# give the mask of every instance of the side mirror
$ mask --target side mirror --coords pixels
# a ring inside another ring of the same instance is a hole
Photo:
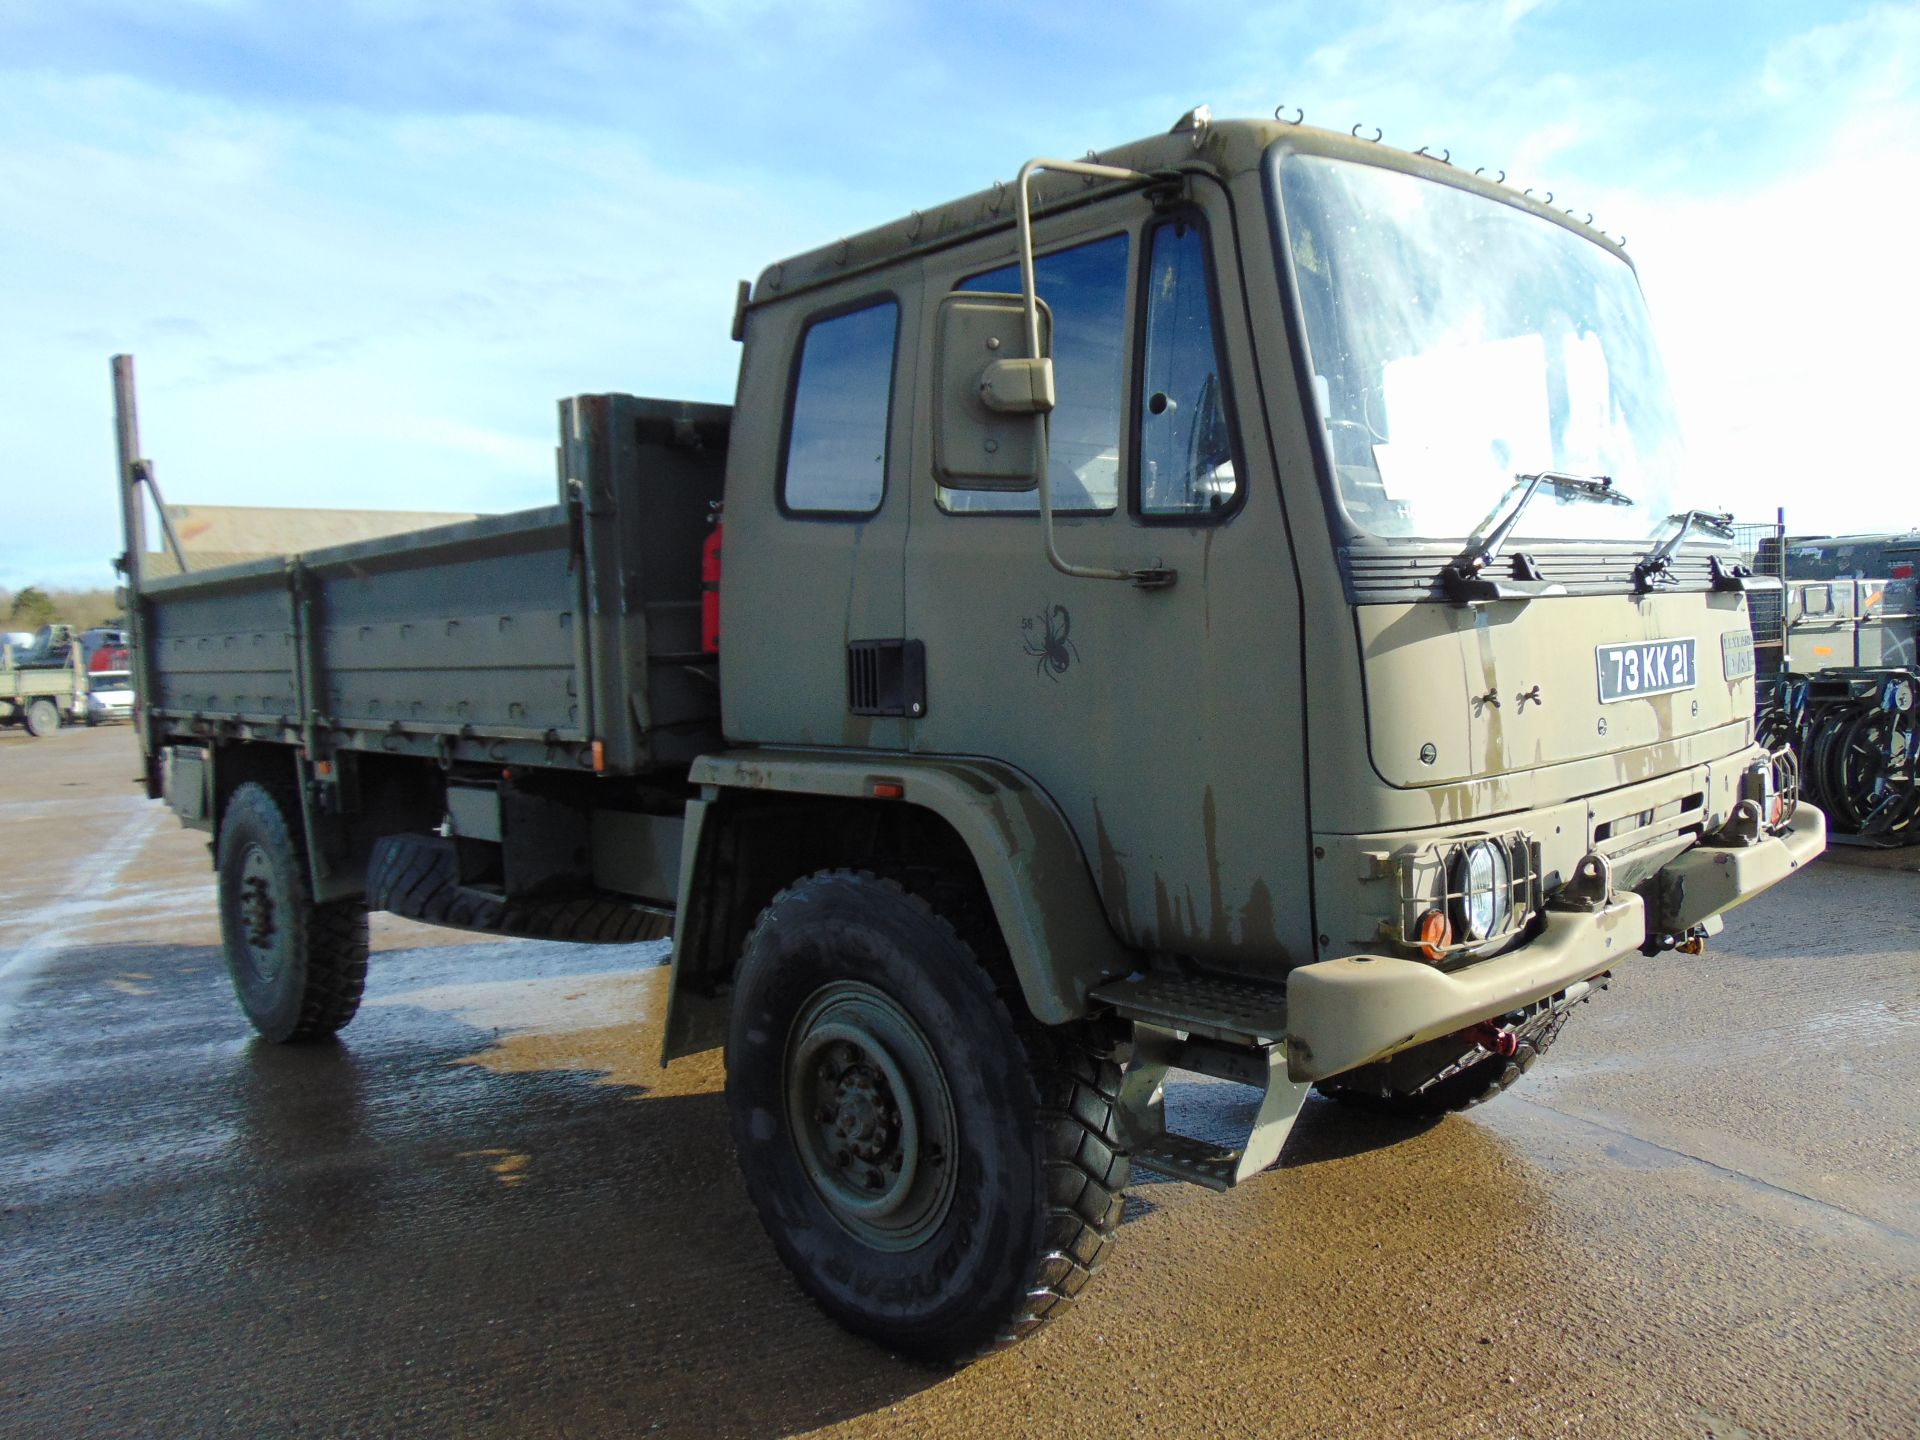
[[[1045,441],[1044,416],[1052,410],[1055,399],[1049,310],[1040,302],[1041,355],[1028,354],[1025,302],[1021,295],[956,291],[941,302],[936,328],[934,367],[934,465],[938,481],[954,489],[1023,492],[1037,487]]]

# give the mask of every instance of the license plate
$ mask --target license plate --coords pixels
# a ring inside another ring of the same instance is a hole
[[[1600,701],[1609,703],[1688,690],[1696,685],[1695,639],[1689,638],[1633,644],[1599,646],[1596,651]]]
[[[1752,676],[1755,672],[1755,659],[1752,633],[1744,631],[1727,631],[1722,635],[1723,671],[1725,678],[1730,680]]]

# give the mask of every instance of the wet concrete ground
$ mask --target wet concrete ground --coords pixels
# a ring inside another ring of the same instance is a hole
[[[1517,1091],[1486,1108],[1427,1127],[1387,1125],[1312,1102],[1278,1168],[1226,1198],[1141,1177],[1114,1258],[1075,1313],[1027,1344],[952,1376],[910,1366],[841,1333],[800,1298],[760,1232],[731,1164],[715,1057],[657,1068],[662,949],[484,943],[379,917],[369,1002],[337,1046],[280,1050],[250,1042],[219,965],[204,842],[135,794],[132,737],[122,728],[36,740],[0,735],[0,1435],[670,1435],[1909,1436],[1920,1434],[1920,876],[1827,863],[1736,914],[1711,955],[1631,962]],[[1212,1127],[1246,1117],[1235,1087],[1193,1085],[1177,1099]]]

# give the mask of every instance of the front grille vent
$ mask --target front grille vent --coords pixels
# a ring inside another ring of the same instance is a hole
[[[1591,844],[1596,851],[1616,859],[1634,850],[1661,842],[1683,833],[1698,836],[1704,828],[1706,797],[1704,792],[1694,792],[1682,797],[1594,823]]]

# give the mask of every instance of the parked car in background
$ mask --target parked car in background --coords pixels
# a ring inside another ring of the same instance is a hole
[[[86,656],[86,723],[92,725],[107,720],[130,720],[133,712],[134,693],[126,631],[104,627],[85,631],[80,640]]]

